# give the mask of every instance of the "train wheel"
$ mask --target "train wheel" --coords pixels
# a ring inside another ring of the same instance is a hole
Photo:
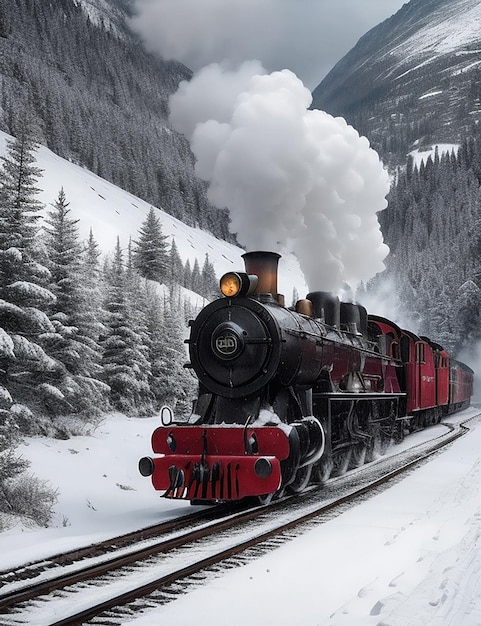
[[[348,469],[351,460],[352,452],[352,448],[345,448],[333,454],[333,467],[331,472],[331,476],[340,476],[346,473]]]
[[[393,439],[394,443],[398,444],[402,442],[404,439],[405,433],[405,429],[404,420],[399,420],[396,424],[395,431],[394,429]]]
[[[288,485],[287,489],[292,493],[297,493],[301,492],[306,488],[309,483],[311,477],[313,466],[311,464],[298,469],[294,481]]]
[[[260,505],[263,506],[270,504],[273,499],[275,494],[273,493],[269,493],[271,494],[266,494],[257,496],[257,500]]]
[[[384,455],[391,442],[391,435],[383,431],[377,426],[375,430],[369,445],[367,447],[365,458],[365,462],[367,463],[371,462]]]
[[[357,468],[361,466],[365,463],[367,451],[366,444],[362,442],[353,444],[351,451],[351,457],[349,465],[349,469],[353,469]]]
[[[321,459],[321,460],[314,465],[313,470],[312,478],[314,482],[321,485],[325,484],[330,477],[333,465],[331,457],[325,454]]]

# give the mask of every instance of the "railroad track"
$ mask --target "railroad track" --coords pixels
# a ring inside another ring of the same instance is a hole
[[[155,525],[131,532],[83,547],[75,549],[27,564],[12,570],[0,571],[0,600],[6,586],[14,584],[21,587],[28,585],[27,581],[37,578],[45,577],[47,572],[98,557],[107,557],[110,553],[117,552],[123,548],[127,549],[138,544],[180,531],[187,530],[197,524],[207,523],[237,509],[230,505],[219,505],[206,510],[202,509]]]
[[[193,586],[229,568],[235,567],[306,531],[309,527],[330,520],[358,502],[385,488],[469,430],[461,424],[457,426],[448,425],[451,431],[446,435],[393,456],[381,459],[347,475],[331,480],[321,488],[316,487],[298,496],[275,501],[266,507],[220,507],[199,511],[192,515],[60,556],[48,561],[46,570],[37,562],[10,574],[0,573],[0,625],[33,624],[55,626],[88,622],[102,624],[125,623],[126,615],[166,603]],[[26,571],[30,579],[25,580]]]

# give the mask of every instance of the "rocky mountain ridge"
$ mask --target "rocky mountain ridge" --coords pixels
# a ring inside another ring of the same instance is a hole
[[[369,139],[388,165],[395,166],[405,161],[406,155],[412,149],[429,147],[435,143],[459,143],[481,119],[481,0],[411,0],[394,15],[364,35],[355,46],[331,71],[313,92],[313,106],[344,117]]]

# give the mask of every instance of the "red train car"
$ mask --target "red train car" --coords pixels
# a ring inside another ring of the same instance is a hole
[[[451,358],[450,368],[449,389],[449,413],[451,413],[469,406],[471,397],[473,392],[473,376],[475,372],[465,364]]]
[[[450,369],[450,356],[443,347],[427,338],[423,338],[430,346],[433,352],[435,371],[435,388],[436,390],[435,405],[439,407],[446,407],[449,403],[449,391]]]
[[[403,380],[400,385],[406,393],[406,414],[411,417],[412,429],[438,422],[442,416],[468,406],[473,390],[473,371],[467,366],[451,358],[447,351],[440,345],[426,337],[420,337],[411,332],[401,328],[391,321],[378,316],[370,315],[371,334],[376,335],[378,343],[385,343],[385,352],[395,359],[399,359],[403,365]]]

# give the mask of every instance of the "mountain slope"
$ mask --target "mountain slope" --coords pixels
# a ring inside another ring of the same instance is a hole
[[[186,139],[172,129],[168,121],[168,97],[177,90],[180,81],[191,78],[191,71],[180,63],[166,62],[148,53],[127,27],[130,0],[58,0],[54,2],[38,2],[34,0],[11,0],[0,3],[0,129],[13,135],[25,109],[33,110],[42,128],[41,142],[61,156],[86,167],[92,171],[192,225],[197,224],[228,238],[227,217],[212,209],[206,199],[205,186],[194,174],[194,161]]]
[[[361,133],[366,134],[385,160],[392,165],[403,161],[407,152],[414,147],[422,147],[441,142],[457,143],[481,117],[481,0],[411,0],[393,16],[367,33],[357,44],[330,72],[313,93],[313,108],[325,109],[332,114],[345,116]]]
[[[112,254],[119,236],[121,248],[126,249],[130,237],[135,240],[142,224],[145,220],[151,207],[149,203],[127,192],[87,170],[60,157],[41,145],[36,155],[38,167],[42,169],[42,175],[35,186],[41,190],[38,199],[49,209],[63,186],[73,218],[79,220],[78,227],[81,238],[87,241],[91,227],[95,239],[104,254]],[[157,215],[169,245],[174,241],[184,264],[188,259],[192,267],[196,258],[201,266],[207,253],[218,277],[228,271],[243,270],[244,264],[241,256],[244,250],[205,231],[190,226],[159,209]],[[297,260],[290,254],[282,258],[280,263],[279,286],[288,303],[295,287],[301,295],[308,292]],[[0,131],[0,157],[6,153],[6,143],[11,137]],[[190,294],[190,298],[199,306],[203,305],[203,299],[195,294]]]

